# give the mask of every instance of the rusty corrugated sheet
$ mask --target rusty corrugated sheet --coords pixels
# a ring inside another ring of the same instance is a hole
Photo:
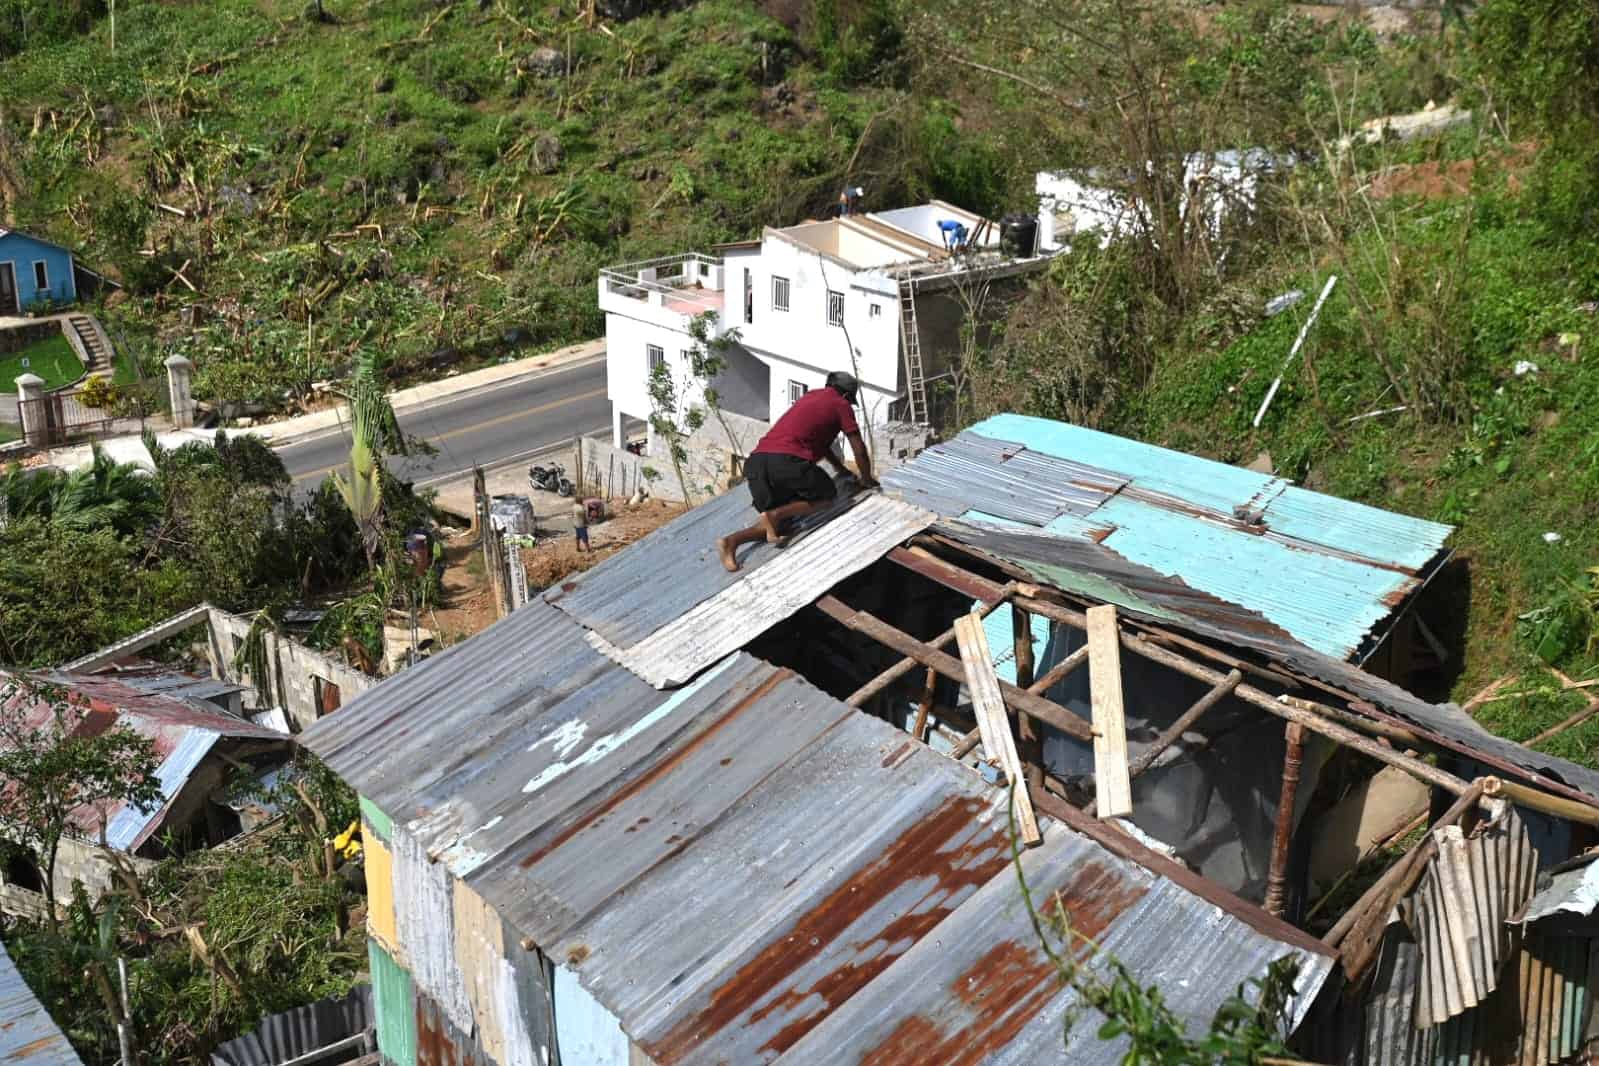
[[[423,851],[581,982],[663,1066],[679,1063],[802,1061],[792,1049],[840,1009],[907,1017],[888,980],[905,955],[921,946],[925,980],[947,984],[961,972],[938,949],[947,926],[983,891],[1014,913],[1014,880],[1007,866],[1003,793],[884,723],[853,711],[789,672],[737,652],[674,692],[660,693],[589,648],[582,628],[546,602],[535,601],[477,637],[385,682],[305,732],[304,741],[390,817],[396,842],[408,837]],[[1138,973],[1183,982],[1182,1014],[1199,1026],[1239,983],[1300,943],[1258,933],[1183,890],[1046,820],[1045,835],[1091,880],[1097,863],[1112,886],[1142,885],[1142,908],[1111,919],[1119,947]],[[418,1010],[419,1040],[445,1050],[473,1019],[468,992],[465,1018],[437,1005]],[[434,926],[448,926],[460,969],[462,921],[453,899],[430,911]],[[1312,991],[1330,969],[1331,957],[1311,951],[1306,984]],[[436,950],[426,931],[417,934],[429,956]]]
[[[595,647],[659,689],[683,684],[717,660],[738,649],[808,605],[844,579],[868,567],[893,548],[931,525],[935,515],[915,506],[881,495],[869,497],[801,538],[778,557],[627,648],[619,648],[596,632],[589,637]]]
[[[1510,920],[1532,895],[1538,857],[1514,808],[1502,803],[1500,812],[1467,834],[1457,824],[1433,830],[1438,851],[1411,897],[1404,904],[1405,918],[1422,952],[1414,1021],[1420,1028],[1438,1025],[1485,1000],[1497,986],[1515,943]]]
[[[226,714],[213,704],[164,693],[143,691],[108,675],[75,674],[53,671],[27,674],[0,670],[0,693],[4,694],[8,714],[21,712],[23,723],[32,728],[42,727],[53,713],[48,700],[37,698],[17,682],[61,686],[70,702],[89,709],[77,725],[78,733],[99,733],[121,725],[151,740],[158,761],[157,773],[164,802],[146,811],[120,801],[101,808],[81,808],[70,815],[70,822],[85,836],[97,840],[104,816],[108,844],[122,850],[135,851],[157,833],[171,804],[216,745],[223,740],[270,740],[288,747],[288,738],[278,732]]]

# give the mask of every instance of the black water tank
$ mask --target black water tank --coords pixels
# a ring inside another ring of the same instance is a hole
[[[1004,216],[1001,221],[1000,232],[1001,250],[1016,257],[1029,257],[1035,254],[1038,224],[1035,217],[1021,213],[1015,213]]]

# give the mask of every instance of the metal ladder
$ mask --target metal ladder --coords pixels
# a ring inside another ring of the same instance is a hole
[[[907,377],[906,387],[909,409],[909,420],[916,424],[925,424],[928,417],[925,377],[920,348],[918,323],[912,279],[902,276],[899,281],[901,339]]]

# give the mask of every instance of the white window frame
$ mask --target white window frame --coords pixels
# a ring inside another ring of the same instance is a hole
[[[34,281],[37,289],[41,291],[50,291],[48,263],[44,260],[34,260],[33,264],[34,270]],[[44,282],[39,280],[43,274]]]
[[[665,364],[665,354],[664,347],[656,344],[646,344],[646,354],[647,376],[653,377],[656,368]]]
[[[845,294],[839,291],[828,289],[827,294],[827,320],[829,326],[840,327],[844,326]]]
[[[809,387],[801,382],[790,379],[787,384],[788,390],[788,402],[790,407],[796,404],[802,397],[808,393]]]
[[[874,318],[880,318],[882,313],[882,306],[880,302],[876,301],[872,301],[869,305],[869,317]]]
[[[773,310],[787,313],[790,309],[791,284],[787,277],[772,275],[771,282],[771,302]]]

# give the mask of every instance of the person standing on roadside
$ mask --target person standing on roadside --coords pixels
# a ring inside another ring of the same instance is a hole
[[[583,552],[590,551],[588,507],[585,500],[578,499],[573,501],[572,510],[572,520],[577,552]]]

